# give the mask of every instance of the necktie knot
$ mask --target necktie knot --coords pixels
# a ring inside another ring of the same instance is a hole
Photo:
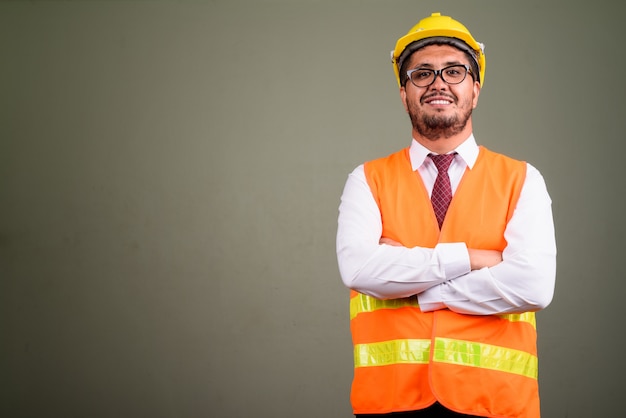
[[[429,156],[432,160],[440,173],[447,172],[456,154],[455,152],[450,154],[443,154],[441,155],[429,154]]]

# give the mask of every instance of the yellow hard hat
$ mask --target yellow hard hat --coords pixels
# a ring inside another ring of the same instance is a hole
[[[434,37],[452,38],[460,40],[472,50],[465,51],[475,58],[479,71],[479,81],[481,85],[484,83],[485,63],[484,45],[476,41],[468,30],[464,25],[448,16],[442,16],[441,13],[433,13],[432,15],[421,20],[415,26],[410,29],[406,35],[398,39],[395,48],[391,53],[391,57],[394,73],[400,87],[400,78],[399,74],[401,63],[399,60],[404,50],[413,42]],[[455,46],[459,46],[463,49],[463,44],[455,42]]]

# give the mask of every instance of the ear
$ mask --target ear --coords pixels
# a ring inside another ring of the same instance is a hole
[[[407,95],[405,87],[400,87],[400,96],[404,107],[406,112],[408,112],[408,108],[406,98]]]
[[[475,81],[473,87],[473,92],[472,109],[474,109],[477,107],[479,95],[480,95],[481,87],[480,83],[477,81]]]

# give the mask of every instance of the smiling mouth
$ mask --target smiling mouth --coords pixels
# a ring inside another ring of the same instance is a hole
[[[426,101],[427,104],[434,105],[447,105],[452,104],[452,102],[451,100],[439,99],[435,99],[437,100],[432,100]]]
[[[438,94],[436,95],[432,95],[428,97],[424,98],[423,103],[430,105],[439,106],[443,106],[450,105],[454,103],[454,98],[447,96],[449,95]]]

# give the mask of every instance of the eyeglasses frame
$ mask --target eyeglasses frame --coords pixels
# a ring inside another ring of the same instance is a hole
[[[423,88],[431,86],[436,80],[438,76],[447,84],[452,85],[456,85],[462,83],[466,78],[468,74],[472,75],[473,79],[473,73],[470,66],[466,64],[453,64],[437,70],[435,70],[428,68],[420,67],[413,69],[409,70],[406,72],[408,80],[417,88]],[[442,72],[452,67],[457,67],[459,66],[464,67],[466,71],[465,76],[459,82],[451,83],[444,79]],[[428,84],[424,86],[418,86],[412,81],[411,74],[419,70],[426,70],[434,72],[434,77],[432,81]]]

